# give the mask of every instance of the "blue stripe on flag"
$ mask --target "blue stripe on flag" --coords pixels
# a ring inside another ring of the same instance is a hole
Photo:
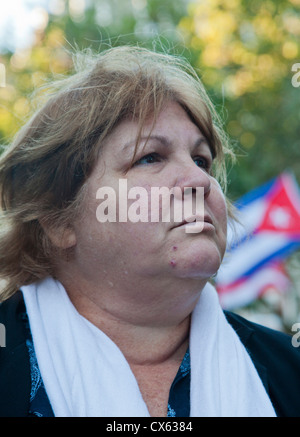
[[[296,249],[300,246],[300,241],[291,241],[276,251],[274,251],[270,254],[264,258],[260,260],[257,264],[254,265],[242,274],[239,279],[246,278],[247,278],[261,267],[271,260],[278,260],[286,257]]]
[[[266,195],[267,192],[271,189],[272,185],[274,185],[277,180],[277,178],[275,178],[260,186],[247,193],[240,198],[235,202],[235,207],[239,209],[241,209],[250,203]]]

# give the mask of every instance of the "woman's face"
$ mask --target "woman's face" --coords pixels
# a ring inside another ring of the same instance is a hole
[[[151,119],[144,127],[141,143],[138,148],[133,165],[132,161],[138,129],[137,122],[125,120],[120,123],[106,140],[96,165],[87,182],[87,190],[80,219],[75,222],[74,231],[76,239],[75,256],[77,267],[87,279],[98,281],[105,275],[113,282],[116,275],[125,281],[127,277],[146,279],[151,278],[192,278],[207,279],[218,270],[224,254],[226,243],[227,217],[225,198],[219,185],[211,174],[212,156],[210,149],[203,135],[179,104],[170,101],[162,110],[153,129]],[[150,212],[161,211],[163,204],[154,202],[151,209],[151,189],[155,187],[179,188],[183,191],[184,187],[196,188],[201,187],[204,194],[204,213],[205,217],[202,231],[189,233],[187,226],[175,221],[171,212],[169,220],[151,220]],[[128,199],[128,191],[138,186],[137,192],[142,192],[140,199],[140,210],[136,208],[138,196]],[[132,212],[141,213],[142,209],[145,214],[142,221],[134,222]],[[102,210],[102,215],[108,214],[108,221],[100,223],[99,218]],[[127,205],[127,219],[124,218],[124,205]],[[119,211],[123,207],[121,221]],[[150,137],[146,142],[146,138],[149,133]]]

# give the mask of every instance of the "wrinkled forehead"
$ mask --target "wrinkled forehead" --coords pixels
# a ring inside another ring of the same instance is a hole
[[[214,143],[211,139],[212,135],[206,122],[197,114],[194,115],[188,108],[174,100],[175,101],[167,100],[158,108],[148,108],[147,112],[138,115],[130,113],[118,122],[108,137],[106,143],[122,145],[122,152],[126,152],[131,151],[133,160],[139,148],[145,148],[149,139],[157,136],[165,130],[168,125],[166,114],[170,114],[171,118],[174,111],[169,109],[176,108],[177,112],[180,116],[177,117],[178,123],[186,123],[188,119],[195,127],[195,131],[197,131],[209,148],[213,158],[217,155]],[[189,125],[186,130],[187,135],[191,129]]]

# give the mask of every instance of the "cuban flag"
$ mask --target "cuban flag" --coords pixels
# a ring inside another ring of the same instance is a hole
[[[300,195],[297,183],[292,174],[287,172],[243,196],[236,204],[239,223],[229,227],[227,253],[215,279],[215,283],[223,308],[230,309],[247,305],[261,295],[266,288],[271,287],[284,292],[289,288],[290,282],[282,261],[292,252],[300,247]]]

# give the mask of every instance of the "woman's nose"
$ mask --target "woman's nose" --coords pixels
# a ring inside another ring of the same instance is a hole
[[[203,189],[204,195],[206,198],[208,196],[211,188],[211,177],[208,172],[204,169],[196,165],[194,161],[190,159],[190,162],[183,163],[178,167],[176,171],[177,173],[176,186],[180,187],[182,192],[188,188],[190,188],[194,191],[199,188]]]

